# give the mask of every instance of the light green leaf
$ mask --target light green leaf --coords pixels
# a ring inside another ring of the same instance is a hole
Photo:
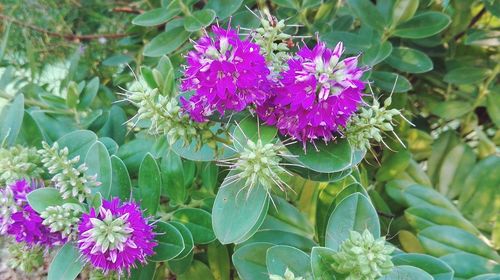
[[[204,9],[202,10],[196,11],[192,13],[192,14],[185,17],[184,26],[185,29],[189,32],[194,32],[199,30],[211,24],[215,18],[216,15],[214,11],[210,9]]]
[[[160,171],[156,161],[149,152],[144,158],[140,166],[139,173],[138,184],[140,192],[141,202],[141,208],[144,209],[146,214],[151,216],[155,215],[158,209],[160,200],[161,188],[161,184]]]
[[[180,9],[176,7],[170,7],[168,8],[159,8],[151,10],[137,16],[132,20],[132,24],[149,27],[150,26],[154,26],[159,25],[166,22],[174,17],[180,13]]]
[[[430,71],[433,69],[433,63],[431,59],[424,53],[420,51],[411,48],[403,47],[394,48],[391,54],[385,61],[391,66],[403,72],[414,73],[422,73]]]
[[[84,268],[84,264],[81,259],[80,252],[76,249],[72,243],[67,243],[60,249],[50,264],[48,273],[47,280],[62,280],[60,279],[71,280],[76,279],[76,278]]]
[[[451,22],[450,17],[444,13],[432,11],[426,11],[428,12],[423,12],[417,15],[408,21],[398,25],[395,30],[393,34],[395,36],[405,38],[417,39],[429,37],[438,33],[445,29]]]

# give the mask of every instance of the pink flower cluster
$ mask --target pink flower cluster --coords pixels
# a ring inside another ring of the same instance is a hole
[[[2,234],[6,233],[14,238],[18,242],[23,242],[29,246],[42,245],[40,246],[50,247],[64,244],[67,240],[59,233],[52,233],[49,228],[42,224],[43,220],[40,216],[27,202],[26,195],[34,188],[25,180],[20,180],[0,191],[0,196],[2,200],[12,199],[9,205],[5,205],[2,207],[9,207],[11,210],[7,213],[3,213],[0,217],[0,223],[2,227],[0,231]]]
[[[357,57],[340,58],[345,50],[341,41],[333,50],[326,47],[325,42],[319,42],[312,50],[304,45],[287,63],[285,70],[280,73],[271,73],[258,45],[247,39],[241,40],[235,31],[218,27],[213,27],[214,38],[205,35],[194,45],[195,51],[188,52],[187,67],[182,85],[184,91],[195,90],[194,94],[189,99],[181,98],[184,109],[195,121],[203,122],[216,111],[223,115],[226,111],[239,112],[250,106],[266,124],[276,126],[282,135],[286,135],[305,143],[321,139],[325,141],[332,140],[341,127],[345,127],[349,119],[356,111],[362,100],[362,92],[365,87],[361,77],[366,69],[357,66]]]

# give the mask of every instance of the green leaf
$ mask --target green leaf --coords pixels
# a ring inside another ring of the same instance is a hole
[[[411,207],[405,210],[405,217],[409,224],[413,227],[418,230],[422,230],[428,227],[436,225],[445,225],[454,226],[460,228],[469,232],[473,234],[479,234],[479,231],[467,220],[457,212],[442,208],[428,205],[429,206],[421,206]]]
[[[430,274],[419,268],[411,266],[405,265],[400,265],[402,266],[398,266],[394,267],[392,271],[388,274],[377,279],[382,280],[432,280],[434,279]]]
[[[335,209],[330,217],[327,225],[325,239],[326,247],[330,248],[337,251],[343,241],[349,238],[350,231],[363,232],[366,228],[372,233],[375,238],[380,237],[380,225],[376,210],[367,198],[360,193],[355,193],[350,195],[340,202]]]
[[[399,254],[392,257],[392,261],[395,266],[407,265],[419,268],[430,274],[435,280],[453,280],[454,272],[451,267],[441,260],[437,258],[427,255],[421,254],[412,253],[408,254]]]
[[[241,5],[243,1],[244,0],[209,0],[207,4],[204,7],[204,9],[212,9],[221,21],[227,18],[237,11]]]
[[[402,194],[405,201],[407,205],[412,206],[422,206],[426,205],[435,206],[457,212],[456,207],[445,197],[441,194],[431,188],[415,184],[412,184],[404,189]]]
[[[445,156],[449,153],[451,149],[459,143],[459,140],[454,130],[449,130],[439,135],[439,136],[432,144],[431,153],[428,160],[428,164],[427,171],[432,182],[437,185],[437,182],[439,178],[439,172]]]
[[[372,71],[370,78],[374,80],[375,86],[379,87],[384,90],[390,92],[393,90],[397,93],[406,92],[412,89],[411,83],[403,76],[399,75],[395,73],[382,71]]]
[[[257,242],[262,242],[271,243],[275,245],[285,245],[294,247],[304,251],[309,252],[313,247],[318,245],[311,239],[298,234],[293,233],[281,230],[259,230],[249,239],[242,243],[238,244],[238,246],[243,246],[247,244],[251,244]]]
[[[148,280],[155,279],[156,269],[156,262],[149,262],[149,263],[143,266],[139,266],[131,270],[131,275],[129,280]]]
[[[419,5],[419,0],[397,0],[399,1],[395,1],[395,4],[393,8],[393,14],[392,16],[393,24],[397,24],[401,22],[405,22],[413,17]]]
[[[470,101],[450,100],[449,101],[443,102],[435,103],[429,106],[432,113],[446,120],[450,120],[458,118],[466,114],[474,109]]]
[[[178,275],[185,273],[190,267],[193,260],[194,255],[194,251],[191,251],[186,257],[179,259],[173,259],[168,261],[168,266],[170,270],[174,273]]]
[[[127,169],[125,165],[122,160],[118,157],[112,154],[111,158],[112,174],[112,180],[110,192],[110,197],[119,197],[122,201],[126,201],[131,198],[131,191],[132,187],[130,177]]]
[[[43,212],[47,207],[52,206],[61,205],[65,203],[58,189],[53,188],[49,187],[44,188],[40,188],[33,191],[28,194],[27,197],[28,202],[35,211],[39,213]]]
[[[16,142],[22,145],[35,147],[40,148],[42,147],[42,141],[45,141],[41,128],[34,119],[28,112],[24,112],[23,122],[17,138]]]
[[[132,24],[148,27],[151,26],[156,26],[166,22],[174,17],[180,13],[180,9],[176,7],[171,7],[167,8],[163,7],[164,8],[159,8],[151,10],[137,16],[132,20]]]
[[[294,273],[294,277],[303,277],[303,279],[312,279],[311,262],[310,258],[307,254],[300,250],[293,247],[281,245],[277,245],[272,247],[267,250],[266,257],[266,263],[269,275],[275,275],[284,276],[285,272],[287,269]]]
[[[446,255],[440,258],[442,260],[448,264],[455,272],[455,279],[470,279],[473,277],[483,274],[492,273],[496,273],[497,277],[500,273],[500,266],[497,262],[472,254],[461,252]]]
[[[418,234],[418,238],[425,250],[430,254],[434,256],[439,257],[452,253],[464,252],[474,254],[497,261],[500,261],[500,256],[496,253],[494,249],[490,247],[477,237],[470,233],[458,228],[450,226],[433,226],[425,229]]]
[[[383,16],[369,0],[347,0],[348,4],[356,15],[364,24],[373,28],[379,31],[383,31],[385,27],[385,21]]]
[[[489,46],[500,46],[500,31],[494,30],[473,29],[469,31],[468,30],[467,36],[464,42],[465,45]]]
[[[473,169],[468,171],[468,174],[464,184],[466,186],[460,195],[458,205],[459,208],[465,217],[472,221],[480,228],[490,230],[492,226],[491,221],[495,220],[495,217],[498,216],[498,186],[500,186],[500,173],[498,172],[500,164],[500,157],[493,155],[482,160],[475,165]]]
[[[413,49],[405,47],[398,47],[394,48],[391,54],[385,61],[391,66],[403,72],[414,73],[422,73],[430,71],[433,69],[433,63],[431,59],[424,53],[420,51]]]
[[[177,228],[169,223],[160,221],[155,224],[155,231],[156,235],[155,239],[158,244],[154,248],[155,254],[150,257],[150,260],[158,262],[165,261],[172,259],[176,257],[183,252],[185,247],[183,238],[181,234]]]
[[[93,79],[89,81],[80,96],[80,100],[77,106],[77,108],[81,110],[86,108],[90,106],[92,102],[95,98],[98,92],[100,83],[99,77],[94,77]]]
[[[124,143],[127,130],[126,126],[123,124],[127,122],[127,117],[125,111],[121,107],[116,105],[112,105],[109,111],[109,116],[104,124],[97,134],[102,137],[105,136],[112,138],[116,143],[120,145]]]
[[[97,181],[101,183],[100,186],[91,189],[93,194],[97,193],[97,192],[101,193],[102,197],[106,199],[110,199],[110,193],[112,181],[112,172],[111,161],[107,150],[105,146],[101,142],[97,141],[90,147],[85,158],[85,162],[88,168],[85,172],[91,176],[97,175]]]
[[[391,43],[386,41],[381,44],[377,44],[371,47],[363,53],[362,57],[361,58],[361,64],[369,66],[373,66],[385,60],[391,53],[393,48]]]
[[[193,238],[195,244],[207,244],[215,240],[215,236],[212,228],[211,221],[212,219],[211,214],[201,209],[191,208],[183,208],[178,210],[173,213],[173,220],[178,221],[182,223],[192,232]]]
[[[80,253],[73,245],[72,243],[67,243],[60,249],[50,264],[48,273],[47,280],[61,280],[59,279],[71,280],[75,279],[84,268],[84,264],[81,260]]]
[[[223,245],[218,242],[213,242],[208,245],[207,250],[207,255],[209,266],[215,279],[216,280],[230,280],[230,272],[231,266],[227,247]]]
[[[452,199],[458,196],[466,188],[465,181],[468,174],[475,164],[476,160],[476,156],[473,150],[466,144],[459,144],[450,150],[445,156],[442,163],[439,174],[439,180],[436,187],[440,193],[448,195],[446,196]]]
[[[181,235],[183,239],[184,245],[184,249],[180,254],[175,257],[175,259],[180,259],[184,258],[190,254],[193,251],[194,247],[194,242],[193,237],[191,233],[187,227],[183,224],[179,222],[173,221],[169,222],[169,224],[173,226],[178,230]]]
[[[24,115],[24,98],[23,94],[17,95],[12,103],[4,108],[0,115],[1,124],[0,122],[0,144],[5,142],[8,147],[14,144],[21,129],[22,124]]]
[[[459,67],[461,68],[456,68],[448,72],[444,77],[444,81],[453,84],[461,85],[464,84],[475,84],[479,83],[488,77],[490,70],[486,68],[468,67]]]
[[[173,205],[183,204],[187,198],[187,191],[184,180],[184,173],[183,164],[181,158],[175,153],[170,150],[169,149],[165,155],[162,158],[160,165],[162,173],[162,177],[163,189],[164,193],[171,199],[170,203]]]
[[[138,185],[140,190],[141,202],[141,208],[145,210],[146,214],[150,216],[154,216],[158,209],[160,200],[161,188],[161,176],[159,168],[156,161],[149,152],[144,158],[140,166],[139,172]]]
[[[138,172],[140,166],[142,161],[148,152],[152,152],[152,147],[154,144],[154,140],[147,138],[137,138],[131,141],[130,141],[119,147],[117,154],[117,156],[121,158],[127,167],[130,173],[134,174]]]
[[[314,237],[314,227],[310,223],[307,217],[302,213],[295,207],[284,199],[276,196],[274,196],[273,199],[274,205],[269,210],[268,214],[259,230],[273,229],[286,231],[298,234],[310,238]]]
[[[243,246],[235,251],[232,257],[232,260],[240,278],[246,280],[262,280],[262,278],[267,276],[266,259],[266,253],[269,248],[273,246],[273,244],[267,243],[257,242],[259,243],[254,243]]]
[[[426,11],[428,12],[423,12],[417,15],[411,19],[397,26],[393,34],[395,36],[405,38],[417,39],[429,37],[438,33],[445,29],[451,22],[450,17],[444,13],[432,11]]]
[[[198,279],[215,280],[209,268],[203,263],[201,261],[195,260],[186,272],[182,274],[177,276],[177,280],[187,280]]]
[[[70,82],[67,89],[66,104],[69,108],[75,108],[77,104],[79,101],[79,95],[80,93],[77,87],[77,86],[76,82],[72,81],[70,81]]]
[[[206,27],[212,23],[215,18],[216,15],[214,11],[210,9],[202,9],[204,10],[199,10],[194,12],[190,15],[186,16],[184,22],[184,28],[189,32],[194,32]]]
[[[258,184],[251,189],[244,189],[245,180],[230,180],[226,179],[223,183],[217,194],[214,204],[212,212],[213,217],[212,224],[217,239],[223,244],[242,242],[251,237],[262,223],[265,215],[269,206],[269,200],[268,193],[262,185]],[[227,178],[238,175],[235,171],[229,173]]]
[[[84,162],[86,156],[90,148],[97,140],[97,136],[94,132],[87,130],[76,130],[78,131],[73,131],[63,136],[57,140],[58,145],[59,143],[59,148],[67,147],[69,151],[68,158],[71,159],[77,156],[81,157],[80,158],[80,164]]]
[[[368,50],[372,45],[371,41],[367,38],[361,35],[352,32],[340,31],[336,31],[332,32],[326,33],[319,38],[327,43],[329,47],[333,48],[338,42],[343,41],[345,49],[345,54],[357,54],[360,52],[364,52]]]
[[[329,248],[319,247],[313,247],[311,254],[311,265],[313,274],[315,280],[329,280],[336,279],[337,274],[333,268],[331,264],[335,262],[332,256],[337,252]]]
[[[491,91],[486,97],[486,106],[488,114],[497,128],[500,128],[500,105],[497,100],[500,100],[500,91]]]
[[[383,160],[383,163],[380,168],[377,172],[376,177],[377,181],[387,181],[393,179],[407,168],[409,164],[411,158],[411,154],[406,150],[401,150],[391,154]]]
[[[163,55],[172,53],[182,45],[189,37],[190,33],[185,30],[183,26],[179,26],[181,27],[176,27],[168,31],[163,32],[158,35],[154,38],[148,43],[144,47],[144,55],[151,57],[159,57]]]
[[[336,142],[332,142],[327,145],[323,142],[315,142],[316,148],[309,143],[307,143],[305,152],[301,142],[290,145],[287,146],[288,151],[297,157],[290,158],[290,161],[294,162],[314,171],[321,173],[331,173],[344,170],[350,167],[352,162],[352,150],[347,140],[341,139]]]

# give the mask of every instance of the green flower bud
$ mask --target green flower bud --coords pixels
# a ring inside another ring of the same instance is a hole
[[[20,145],[16,145],[8,148],[0,148],[0,188],[11,184],[19,179],[40,177],[44,170],[39,166],[41,165],[40,158],[36,151],[36,148],[30,147],[24,147]]]
[[[75,204],[66,203],[66,204],[55,206],[50,206],[45,209],[40,215],[44,220],[42,223],[50,228],[51,232],[61,232],[62,236],[65,237],[71,236],[74,232],[73,231],[79,221],[81,214],[82,210],[79,205]]]
[[[27,247],[21,243],[14,243],[13,245],[9,246],[8,250],[9,254],[8,264],[12,269],[16,269],[28,273],[32,272],[40,267],[44,264],[43,251],[41,247],[37,246],[30,248]]]
[[[69,152],[67,148],[59,149],[59,145],[56,141],[52,147],[43,141],[43,149],[38,151],[42,159],[42,162],[50,174],[54,175],[51,180],[56,188],[58,188],[61,194],[64,199],[71,198],[76,198],[82,203],[91,192],[91,188],[99,186],[101,184],[96,179],[96,175],[90,175],[86,174],[87,168],[86,164],[82,164],[78,165],[80,159],[78,155],[72,159],[68,159]]]
[[[332,265],[336,272],[348,275],[346,280],[373,280],[378,278],[391,272],[394,266],[390,255],[395,248],[386,244],[384,237],[376,239],[373,236],[366,228],[362,234],[355,231],[350,231],[350,237],[342,243],[338,252],[333,255],[334,262]]]
[[[286,270],[284,274],[284,276],[271,274],[269,278],[271,280],[304,280],[304,277],[296,277],[293,272],[286,268]]]

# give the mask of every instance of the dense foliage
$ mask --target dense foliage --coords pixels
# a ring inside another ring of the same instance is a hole
[[[5,1],[0,4],[0,109],[0,245],[8,249],[8,264],[14,272],[34,278],[35,272],[49,279],[282,279],[500,279],[500,150],[500,51],[500,0],[210,0],[86,1]]]

